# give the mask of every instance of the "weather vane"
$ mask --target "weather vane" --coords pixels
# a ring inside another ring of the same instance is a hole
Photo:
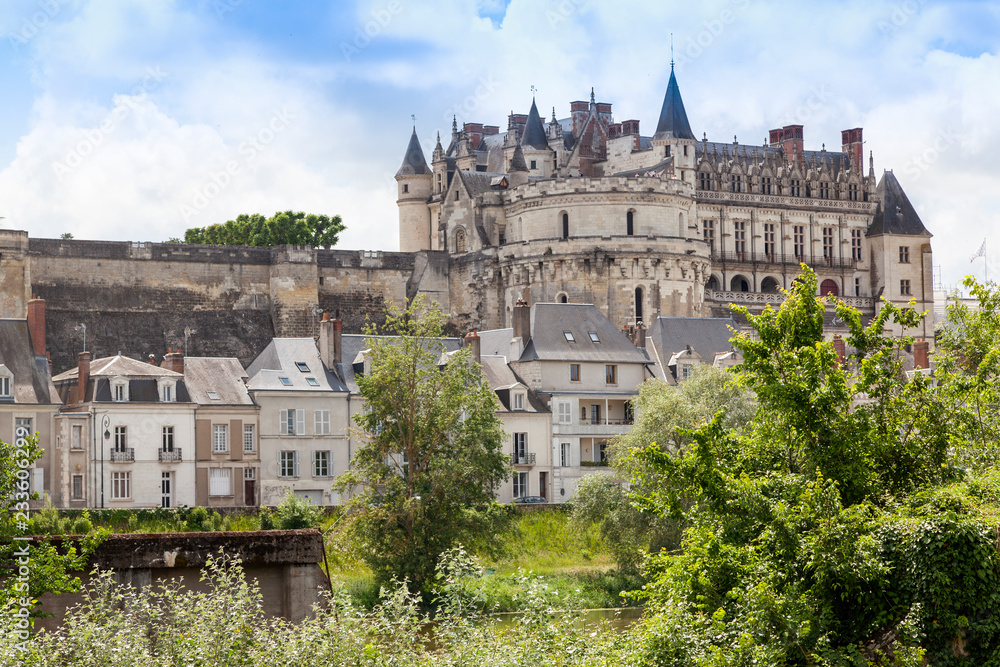
[[[531,85],[530,88],[531,91],[533,96],[537,93],[537,88],[533,85]]]
[[[674,34],[670,33],[670,37],[671,59],[671,66],[673,69],[674,65],[674,54],[673,35]]]
[[[415,125],[415,114],[411,114],[411,119]]]

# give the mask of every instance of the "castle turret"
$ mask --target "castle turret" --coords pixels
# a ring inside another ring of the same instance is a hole
[[[519,145],[522,149],[530,174],[534,176],[548,177],[554,172],[554,154],[548,143],[547,134],[539,113],[534,98],[533,100]]]
[[[411,252],[431,249],[431,217],[428,202],[432,188],[432,173],[427,164],[414,128],[401,166],[394,177],[398,184],[399,230],[399,246],[401,252]]]
[[[673,62],[671,65],[671,72],[667,89],[652,142],[655,150],[662,151],[663,158],[672,157],[674,162],[674,170],[678,177],[689,183],[694,183],[695,155],[696,140],[692,132],[683,103],[675,75]]]
[[[512,158],[508,167],[509,179],[508,181],[510,189],[527,183],[529,179],[529,170],[527,166],[521,146],[517,145],[514,150]]]

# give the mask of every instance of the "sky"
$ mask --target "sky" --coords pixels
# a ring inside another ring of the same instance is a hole
[[[802,123],[806,148],[839,150],[840,130],[861,126],[878,175],[891,168],[931,233],[939,286],[951,289],[968,273],[1000,280],[1000,4],[994,1],[876,0],[830,2],[742,0],[706,0],[698,3],[634,0],[2,0],[0,15],[0,227],[27,230],[31,236],[164,242],[191,227],[223,222],[240,214],[291,210],[341,215],[346,225],[339,248],[397,250],[396,174],[414,125],[429,161],[437,133],[450,138],[451,119],[505,126],[509,112],[527,113],[533,93],[544,116],[568,117],[570,101],[588,99],[592,87],[599,102],[610,102],[616,120],[639,119],[641,134],[652,135],[670,73],[672,35],[676,74],[692,129],[710,140],[762,144],[770,128]],[[986,239],[986,258],[969,261]]]

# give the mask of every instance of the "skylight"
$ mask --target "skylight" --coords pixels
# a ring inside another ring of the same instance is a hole
[[[306,372],[310,372],[310,370],[308,366],[305,362],[302,362],[298,361],[300,362],[295,362],[295,364],[298,370],[305,373]]]
[[[213,391],[209,391],[208,390],[207,395],[210,400],[220,400],[220,397],[217,392]]]
[[[311,386],[319,386],[319,384],[317,380],[313,377],[307,377],[306,379],[307,383]]]
[[[600,343],[600,341],[597,332],[591,331],[590,330],[589,335],[589,336],[592,342],[596,343]]]
[[[575,338],[572,332],[570,331],[563,331],[564,335],[567,341],[571,342],[575,342]]]
[[[279,377],[279,379],[282,385],[287,386],[292,386],[292,383],[290,379],[286,377]]]

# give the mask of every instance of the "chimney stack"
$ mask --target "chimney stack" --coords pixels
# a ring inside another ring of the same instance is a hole
[[[526,345],[530,336],[530,307],[523,299],[519,299],[515,305],[512,318],[513,336],[522,339],[522,344]]]
[[[322,319],[320,323],[319,342],[320,355],[323,363],[329,370],[335,370],[337,363],[341,363],[342,351],[342,322],[339,317],[339,308],[332,321],[328,313],[323,313]]]
[[[476,329],[474,330],[464,338],[465,346],[470,346],[472,360],[481,365],[481,341]]]
[[[921,340],[914,343],[913,348],[914,367],[917,369],[925,369],[929,368],[929,343],[925,340]]]
[[[641,321],[636,324],[635,334],[635,338],[634,343],[637,348],[642,349],[646,348],[646,333]]]
[[[77,403],[82,403],[85,401],[86,389],[89,380],[91,364],[91,352],[84,351],[78,354],[78,386]]]
[[[170,348],[168,348],[168,352],[164,357],[160,367],[182,374],[184,373],[184,358],[183,353],[178,350],[174,351]]]
[[[46,328],[46,303],[44,299],[40,299],[33,295],[33,298],[28,301],[27,306],[27,322],[35,356],[47,357],[45,326]]]

